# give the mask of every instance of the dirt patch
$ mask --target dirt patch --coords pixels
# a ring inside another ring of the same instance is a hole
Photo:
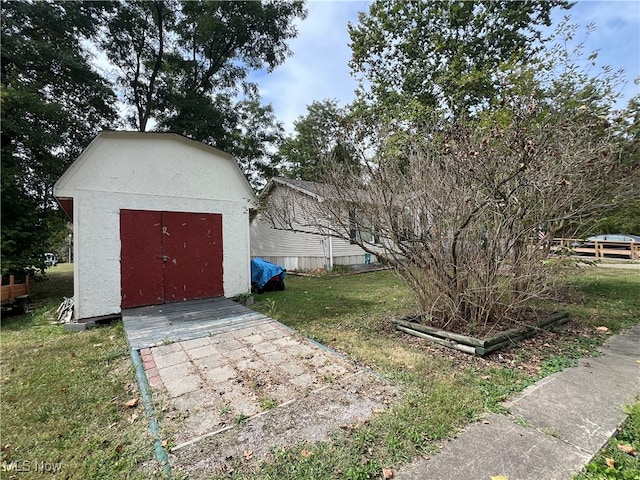
[[[266,321],[244,328],[231,329],[220,334],[152,348],[141,352],[148,377],[160,379],[154,385],[153,396],[161,416],[159,420],[164,439],[172,448],[170,462],[173,468],[191,478],[202,478],[213,472],[224,473],[236,463],[259,462],[277,448],[328,439],[331,432],[345,426],[361,422],[393,402],[398,394],[397,389],[372,372],[358,367],[344,357],[299,335],[274,321]]]
[[[506,366],[520,370],[532,376],[539,374],[545,361],[554,355],[563,356],[568,355],[574,357],[579,350],[584,356],[589,355],[590,350],[588,345],[592,343],[601,343],[608,334],[607,332],[598,331],[595,327],[588,327],[575,321],[570,321],[552,330],[542,330],[532,337],[522,340],[517,346],[494,352],[483,357],[472,355],[408,335],[403,335],[403,341],[413,345],[430,354],[449,359],[460,367],[482,368],[482,369]],[[582,344],[580,339],[584,339]]]
[[[384,380],[365,371],[359,371],[351,375],[344,377],[341,382],[323,387],[289,403],[259,414],[240,425],[236,425],[173,450],[169,456],[173,470],[194,479],[205,478],[209,475],[229,473],[238,463],[250,468],[267,459],[279,448],[329,440],[331,433],[361,422],[389,406],[397,397],[398,391]]]

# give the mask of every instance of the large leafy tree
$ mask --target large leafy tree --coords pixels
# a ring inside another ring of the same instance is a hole
[[[53,247],[49,244],[56,231],[64,227],[53,203],[51,193],[54,182],[100,129],[116,126],[116,88],[124,122],[137,130],[172,130],[219,147],[237,156],[248,176],[259,186],[262,176],[269,173],[281,129],[270,106],[259,105],[255,86],[247,81],[249,70],[265,68],[270,70],[282,63],[289,53],[286,42],[296,34],[294,20],[306,16],[302,1],[224,2],[162,0],[148,1],[125,0],[116,2],[2,2],[2,272],[43,267],[43,253]],[[105,70],[111,84],[94,70],[95,52],[111,64]]]
[[[360,13],[359,24],[349,26],[353,52],[351,66],[353,73],[361,79],[360,101],[367,103],[382,116],[418,118],[427,110],[438,108],[453,117],[470,112],[483,106],[494,97],[501,87],[501,78],[496,74],[502,63],[529,60],[541,47],[543,38],[539,27],[551,25],[551,11],[555,7],[569,8],[569,3],[563,0],[537,1],[531,0],[515,1],[503,0],[461,1],[425,1],[399,2],[392,0],[378,0],[371,4],[369,13]]]
[[[286,175],[295,178],[314,181],[322,181],[322,167],[325,159],[331,158],[341,163],[352,165],[357,165],[354,144],[343,134],[345,127],[349,122],[349,114],[347,110],[339,107],[336,100],[327,99],[322,101],[315,101],[307,106],[307,114],[298,118],[294,123],[294,133],[283,141],[280,147],[279,152]]]
[[[82,47],[82,42],[96,34],[96,25],[106,6],[101,4],[70,2],[2,2],[1,98],[2,136],[2,272],[17,272],[43,266],[43,253],[52,247],[47,244],[52,235],[62,225],[52,205],[52,185],[98,130],[111,124],[115,117],[113,107],[116,98],[107,84],[94,70]]]
[[[164,87],[163,83],[166,72],[164,64],[169,41],[168,33],[175,24],[175,2],[159,0],[149,1],[133,1],[115,2],[106,23],[100,45],[109,61],[116,67],[114,73],[116,86],[122,93],[122,99],[128,109],[125,118],[127,124],[140,131],[145,131],[153,115],[157,110],[157,96]]]
[[[232,152],[253,188],[257,191],[266,185],[266,180],[278,174],[280,161],[277,150],[284,134],[284,130],[281,123],[277,121],[271,105],[262,105],[256,99],[239,101],[234,108],[237,120],[232,135],[224,136],[228,144],[221,147],[227,151]]]
[[[621,168],[630,172],[627,176],[628,192],[640,192],[640,173],[637,166],[640,165],[640,95],[636,95],[629,102],[627,107],[616,120],[616,125],[619,129],[617,137],[621,144]],[[624,198],[615,204],[613,208],[604,209],[595,215],[595,222],[580,230],[583,237],[594,234],[613,233],[623,233],[640,235],[640,198],[640,194],[636,194],[635,198]],[[635,81],[640,83],[640,78]]]
[[[173,131],[216,146],[244,159],[241,163],[249,177],[261,174],[270,158],[269,150],[280,137],[280,128],[269,107],[259,106],[256,86],[247,80],[250,71],[265,68],[270,71],[283,62],[290,53],[286,42],[297,34],[294,21],[306,15],[303,2],[272,0],[262,2],[190,1],[157,0],[152,2],[130,1],[120,3],[108,23],[109,34],[102,44],[111,62],[117,66],[117,83],[124,93],[123,98],[130,109],[129,124],[142,132],[150,127],[160,130]],[[249,162],[247,158],[248,144],[261,161]],[[251,138],[239,140],[240,132],[247,132]],[[257,164],[258,171],[250,171]]]

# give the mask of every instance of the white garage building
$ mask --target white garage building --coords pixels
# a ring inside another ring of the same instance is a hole
[[[255,195],[233,157],[219,150],[176,134],[109,131],[100,133],[55,184],[54,195],[73,223],[74,239],[74,284],[75,320],[84,320],[119,314],[124,308],[222,296],[230,297],[250,290],[249,210],[255,206]]]

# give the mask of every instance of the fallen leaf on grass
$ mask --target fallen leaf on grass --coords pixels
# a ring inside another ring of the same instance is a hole
[[[608,467],[611,468],[615,468],[615,460],[612,458],[605,458],[605,461]]]
[[[608,331],[609,329],[607,327],[603,326],[598,326],[596,329],[596,331],[603,333],[609,332]]]
[[[124,448],[125,447],[121,444],[119,444],[115,449],[118,454],[122,453],[122,452]]]
[[[304,448],[301,452],[301,456],[305,458],[309,457],[311,454],[311,453],[308,449]]]
[[[253,456],[253,452],[245,450],[243,453],[245,460],[251,460],[252,456]]]
[[[382,470],[383,478],[384,480],[388,480],[392,478],[393,478],[394,474],[393,470],[388,468],[383,468]]]
[[[0,459],[4,462],[10,462],[12,457],[11,448],[11,444],[7,444],[2,446],[0,450],[2,453],[2,455],[0,455]]]
[[[124,403],[125,408],[126,407],[131,408],[135,407],[138,403],[139,402],[139,398],[134,398]]]
[[[632,445],[622,444],[618,444],[617,446],[618,450],[619,450],[630,455],[635,456],[637,455],[637,451],[635,447]]]
[[[103,344],[101,343],[97,343],[99,344],[93,344],[94,349],[95,348],[102,347]]]

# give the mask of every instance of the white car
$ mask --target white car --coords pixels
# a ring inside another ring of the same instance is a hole
[[[592,236],[585,240],[589,242],[598,241],[621,242],[636,242],[640,243],[640,236],[633,235],[619,234],[604,234],[600,235]]]
[[[45,259],[44,262],[46,267],[49,267],[56,266],[58,262],[57,256],[53,253],[48,252],[44,254]]]

